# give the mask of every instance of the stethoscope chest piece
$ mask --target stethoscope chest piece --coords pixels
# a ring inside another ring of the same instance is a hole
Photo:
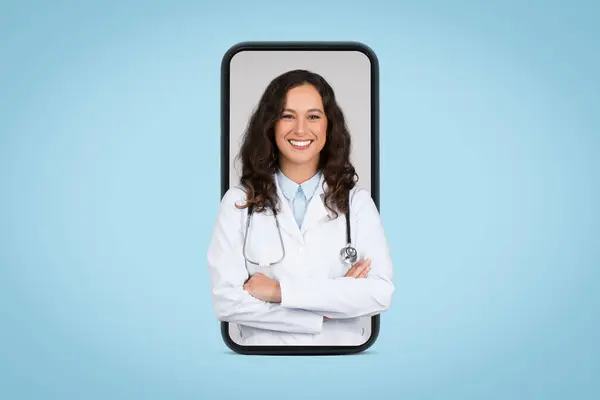
[[[343,263],[352,265],[353,264],[357,262],[358,256],[357,250],[350,244],[348,244],[342,248],[340,252],[340,257]]]
[[[281,262],[285,257],[285,248],[280,226],[276,211],[272,209],[279,236],[282,253],[280,260],[269,262],[265,260],[250,260],[246,254],[248,237],[248,233],[250,229],[251,222],[253,215],[253,207],[251,204],[248,208],[246,227],[244,235],[243,248],[243,256],[246,262],[256,265],[262,268],[271,267]],[[346,241],[348,244],[343,247],[340,252],[340,258],[343,263],[351,266],[357,262],[358,258],[358,253],[355,247],[351,243],[351,235],[350,210],[348,209],[346,213]],[[350,204],[350,198],[347,203]]]

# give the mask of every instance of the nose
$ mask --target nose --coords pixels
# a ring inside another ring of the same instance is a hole
[[[296,133],[300,135],[303,135],[306,131],[306,122],[304,119],[300,118],[297,119],[296,129]]]

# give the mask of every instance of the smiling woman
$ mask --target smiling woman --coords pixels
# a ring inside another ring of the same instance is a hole
[[[251,117],[242,144],[238,157],[242,165],[241,183],[248,195],[245,206],[252,205],[259,211],[268,208],[277,207],[276,190],[272,176],[279,171],[287,178],[298,184],[305,182],[322,170],[324,181],[331,189],[325,193],[325,202],[327,207],[336,214],[340,212],[345,213],[348,209],[347,193],[354,187],[357,177],[354,167],[349,160],[350,156],[351,138],[346,126],[344,115],[336,100],[334,90],[323,77],[313,72],[302,70],[293,70],[280,75],[269,84],[262,96],[257,109]]]
[[[394,290],[391,257],[377,208],[368,191],[357,186],[358,176],[350,160],[351,138],[344,116],[330,84],[320,75],[303,68],[282,73],[269,83],[247,125],[238,156],[242,166],[239,183],[228,189],[223,198],[208,253],[214,308],[219,321],[237,324],[243,346],[362,346],[369,338],[360,319],[376,315],[389,308]]]
[[[277,145],[283,155],[280,166],[283,171],[293,169],[284,164],[303,165],[305,169],[314,169],[318,164],[318,156],[325,144],[326,139],[327,119],[325,114],[321,97],[315,87],[309,84],[304,84],[288,91],[283,112],[281,118],[277,123],[275,129],[275,137]]]

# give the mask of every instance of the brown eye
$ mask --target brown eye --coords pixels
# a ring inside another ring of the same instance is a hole
[[[292,117],[293,116],[289,114],[285,114],[281,116],[281,119],[291,119]]]

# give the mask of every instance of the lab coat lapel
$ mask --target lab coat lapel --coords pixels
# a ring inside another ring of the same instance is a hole
[[[308,205],[301,229],[301,233],[303,233],[318,226],[329,219],[330,215],[330,211],[325,207],[324,199],[325,191],[327,187],[324,181],[324,177],[322,176],[317,188]]]
[[[278,213],[278,218],[281,229],[285,231],[295,238],[300,238],[300,229],[297,224],[292,210],[280,186],[276,175],[275,174],[274,179],[276,183],[277,194],[279,199],[280,209]]]

